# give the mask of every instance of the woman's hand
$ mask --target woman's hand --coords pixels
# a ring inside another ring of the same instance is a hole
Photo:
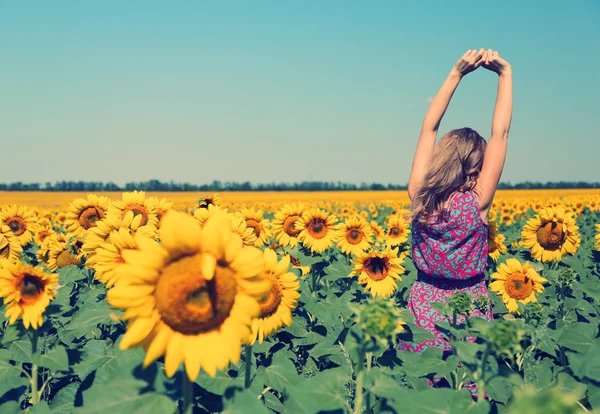
[[[499,56],[498,51],[494,51],[489,48],[485,53],[481,64],[483,67],[500,75],[509,72],[511,68],[510,64]]]
[[[483,62],[484,54],[486,53],[482,47],[479,51],[475,50],[469,50],[457,61],[452,70],[452,73],[461,77],[462,77],[478,68]]]

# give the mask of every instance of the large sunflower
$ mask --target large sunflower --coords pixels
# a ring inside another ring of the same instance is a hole
[[[301,217],[305,209],[305,205],[301,203],[299,204],[286,204],[282,209],[275,212],[272,224],[272,230],[277,240],[282,247],[290,246],[292,248],[297,246],[298,242],[298,236],[301,232],[296,227],[296,223]]]
[[[506,241],[506,237],[503,234],[499,233],[498,226],[496,222],[488,219],[488,252],[490,257],[495,261],[497,261],[501,254],[505,254],[507,249],[504,243]]]
[[[373,238],[373,233],[369,224],[359,216],[355,215],[339,225],[339,232],[340,236],[338,242],[338,247],[346,254],[356,255],[370,248]]]
[[[288,271],[290,263],[290,256],[285,256],[278,262],[276,252],[270,249],[264,249],[265,269],[262,274],[262,277],[270,281],[273,286],[269,295],[260,301],[260,315],[252,321],[252,332],[250,336],[250,343],[253,344],[256,340],[260,343],[284,325],[289,327],[292,322],[292,311],[297,307],[298,299],[300,296],[299,290],[300,286],[296,275]]]
[[[313,252],[320,253],[331,247],[337,240],[339,236],[338,225],[335,224],[337,219],[335,215],[332,215],[321,209],[314,208],[305,211],[300,219],[296,222],[295,226],[300,232],[298,239],[302,244]]]
[[[158,223],[158,218],[155,205],[153,201],[145,196],[145,192],[142,191],[124,192],[121,201],[113,201],[109,208],[109,214],[118,216],[122,219],[130,210],[136,216],[142,216],[140,226],[152,225],[156,227]]]
[[[218,213],[211,217],[202,229],[187,213],[171,211],[164,217],[161,229],[161,244],[140,235],[135,236],[139,250],[126,250],[121,253],[126,265],[120,278],[107,295],[108,302],[114,307],[127,310],[123,317],[129,321],[128,328],[120,343],[121,350],[142,345],[146,349],[145,367],[164,354],[166,375],[172,377],[182,361],[189,378],[194,382],[201,367],[211,376],[226,368],[230,362],[238,363],[242,344],[248,341],[252,319],[260,314],[259,301],[271,291],[271,283],[260,276],[264,268],[263,254],[256,248],[243,246],[241,238],[230,230],[230,221],[226,214]]]
[[[107,213],[111,202],[109,198],[104,196],[98,196],[94,194],[88,194],[86,198],[75,199],[70,205],[67,212],[67,218],[64,224],[67,232],[72,236],[77,236],[96,226],[96,222],[103,219]]]
[[[254,244],[255,247],[261,247],[265,245],[271,237],[271,233],[269,229],[270,222],[264,219],[264,211],[252,208],[250,209],[242,209],[241,212],[236,213],[236,216],[241,217],[244,219],[248,228],[252,228],[256,236],[256,240]]]
[[[33,234],[37,229],[37,219],[32,210],[25,206],[20,206],[15,205],[11,206],[5,206],[0,212],[0,226],[6,225],[10,230],[18,239],[21,246],[27,245],[32,239]]]
[[[517,259],[509,258],[506,262],[499,265],[496,272],[490,276],[494,281],[489,286],[491,290],[502,296],[502,298],[509,312],[517,312],[518,308],[517,301],[526,304],[530,302],[536,302],[535,293],[540,293],[544,291],[543,283],[548,281],[539,275],[534,269],[529,266],[529,261],[522,265]]]
[[[0,259],[6,259],[12,262],[19,262],[23,249],[19,241],[17,236],[15,236],[8,226],[0,226]]]
[[[578,232],[578,226],[575,225],[575,220],[572,216],[565,214],[564,208],[560,207],[555,208],[550,207],[540,211],[538,215],[527,222],[522,232],[522,236],[523,246],[530,249],[533,257],[537,260],[544,262],[549,262],[555,260],[561,260],[563,255],[568,254],[574,254],[580,245],[580,238]]]
[[[365,285],[365,292],[371,292],[373,297],[389,297],[393,294],[397,287],[397,281],[402,281],[400,274],[405,273],[405,269],[400,265],[405,257],[398,257],[389,247],[382,251],[372,250],[366,253],[362,252],[352,261],[354,268],[350,276],[358,275],[358,283]]]
[[[405,220],[403,214],[397,214],[388,218],[387,223],[388,230],[386,236],[386,245],[389,247],[400,246],[408,241],[408,235],[410,231],[408,222]]]
[[[4,304],[6,308],[6,312],[5,316],[9,319],[9,324],[13,324],[18,318],[22,316],[23,323],[26,330],[30,326],[35,330],[43,324],[43,314],[50,301],[54,298],[55,292],[58,287],[57,274],[49,274],[44,272],[42,268],[36,268],[19,262],[15,263],[5,259],[0,259],[0,297],[4,298]]]

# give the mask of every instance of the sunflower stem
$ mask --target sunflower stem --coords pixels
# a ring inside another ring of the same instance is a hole
[[[185,370],[183,372],[182,370],[183,382],[182,386],[183,390],[183,414],[191,414],[193,410],[194,400],[194,395],[193,382],[189,378]]]
[[[34,405],[38,403],[40,395],[38,389],[38,365],[33,362],[31,370],[31,404]],[[39,335],[37,329],[33,330],[31,339],[32,345],[32,356],[35,358],[36,353],[37,355],[38,339]]]
[[[251,382],[252,358],[252,345],[244,345],[245,349],[245,387],[247,390],[250,386]]]
[[[487,366],[486,363],[491,351],[489,343],[484,352],[482,361],[481,370],[481,374],[476,384],[477,386],[477,402],[482,403],[485,398],[485,393],[484,389],[485,385],[485,378]]]
[[[355,389],[354,410],[354,414],[361,414],[364,403],[364,388],[363,390],[364,377],[366,373],[365,368],[365,351],[364,346],[358,346],[359,353],[359,357],[356,366],[356,380]]]
[[[366,375],[368,375],[371,369],[372,363],[372,359],[373,357],[372,352],[367,352],[366,355],[367,360],[366,361]],[[366,413],[369,414],[371,413],[371,394],[367,389],[366,394]]]

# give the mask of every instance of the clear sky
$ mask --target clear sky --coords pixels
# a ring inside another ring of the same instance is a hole
[[[428,99],[435,94],[457,59],[469,48],[492,48],[513,65],[514,109],[507,159],[502,181],[600,180],[598,161],[600,154],[600,1],[362,1],[307,0],[287,1],[56,1],[25,2],[0,0],[0,126],[1,182],[25,181],[86,180],[124,182],[152,179],[205,183],[213,180],[267,182],[315,180],[406,184]],[[488,139],[497,87],[497,75],[482,68],[462,79],[439,132],[470,125]]]

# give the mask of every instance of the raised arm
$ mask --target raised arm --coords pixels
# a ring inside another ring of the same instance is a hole
[[[451,99],[462,77],[476,69],[483,63],[484,49],[478,50],[468,50],[458,61],[454,66],[436,95],[430,105],[424,119],[413,162],[408,185],[408,193],[411,200],[423,181],[427,171],[434,147],[438,129]]]
[[[498,74],[498,92],[493,116],[491,136],[488,142],[484,158],[484,162],[478,180],[478,185],[480,193],[479,199],[479,203],[481,210],[487,210],[492,203],[495,192],[503,170],[507,148],[507,142],[512,116],[512,70],[510,64],[504,60],[499,56],[497,51],[487,50],[485,56],[485,60],[482,64],[485,68]]]

